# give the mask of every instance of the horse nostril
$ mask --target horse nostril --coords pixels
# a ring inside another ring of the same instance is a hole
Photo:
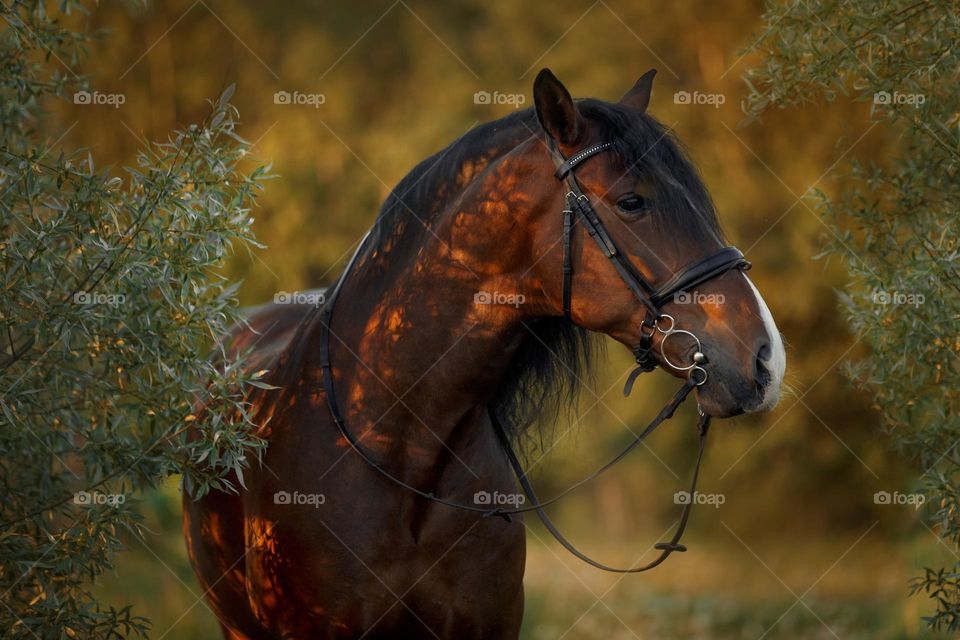
[[[757,349],[754,365],[754,377],[755,383],[759,389],[764,389],[771,380],[771,374],[767,365],[772,355],[770,345],[766,342]]]
[[[757,352],[757,358],[759,362],[764,363],[770,360],[771,356],[771,349],[769,344],[763,344]]]

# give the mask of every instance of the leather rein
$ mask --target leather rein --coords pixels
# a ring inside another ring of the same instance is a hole
[[[563,212],[563,311],[565,319],[571,319],[572,284],[573,278],[572,245],[574,226],[578,221],[598,245],[632,293],[650,311],[642,322],[638,347],[634,350],[637,366],[629,376],[623,394],[629,395],[636,377],[657,367],[658,361],[654,353],[654,336],[661,333],[659,358],[676,370],[688,372],[687,379],[674,396],[642,431],[634,437],[621,452],[590,474],[546,501],[540,501],[524,470],[506,429],[493,411],[489,412],[494,431],[531,506],[508,509],[459,503],[413,486],[394,475],[371,455],[348,428],[337,400],[330,357],[330,328],[335,303],[370,235],[368,231],[337,281],[320,312],[321,370],[327,404],[338,431],[365,463],[392,483],[426,500],[452,508],[480,514],[485,517],[499,516],[510,522],[512,515],[535,511],[547,529],[560,544],[579,559],[601,570],[619,573],[636,573],[649,570],[659,565],[673,553],[687,551],[680,541],[685,530],[696,494],[697,481],[705,448],[710,419],[700,410],[697,425],[699,443],[688,494],[681,510],[679,522],[671,539],[654,545],[661,555],[646,564],[627,568],[611,567],[592,559],[581,552],[561,534],[543,509],[604,473],[624,458],[674,413],[691,392],[707,381],[707,373],[703,366],[707,361],[698,338],[691,332],[677,328],[673,317],[662,312],[661,308],[675,295],[734,269],[747,270],[750,264],[736,247],[726,247],[680,270],[658,288],[653,287],[618,248],[575,178],[574,169],[589,158],[614,146],[609,142],[586,148],[565,158],[551,140],[550,150],[556,166],[555,178],[565,182],[568,189]],[[669,336],[684,334],[695,341],[696,350],[689,365],[673,364],[665,355],[664,346]]]

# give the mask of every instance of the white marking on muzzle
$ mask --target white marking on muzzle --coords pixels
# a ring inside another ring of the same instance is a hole
[[[759,411],[765,411],[773,408],[779,400],[781,386],[785,372],[786,356],[780,332],[779,332],[769,309],[760,293],[749,277],[743,274],[756,297],[760,315],[769,338],[771,353],[769,360],[765,363],[771,375],[771,379],[766,388],[762,403],[750,412]]]

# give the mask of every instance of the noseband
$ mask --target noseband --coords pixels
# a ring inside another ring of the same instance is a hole
[[[674,552],[687,551],[680,541],[696,498],[696,486],[709,428],[709,417],[700,411],[698,420],[699,446],[687,499],[683,505],[678,525],[671,540],[653,545],[661,554],[646,565],[624,568],[614,568],[593,560],[574,547],[559,531],[543,509],[600,475],[624,458],[661,424],[670,418],[692,390],[706,382],[707,373],[703,366],[708,362],[699,339],[690,331],[677,328],[674,318],[661,310],[675,294],[685,291],[736,268],[746,270],[751,265],[737,248],[727,247],[683,268],[656,288],[643,277],[625,254],[620,251],[575,178],[574,169],[592,156],[611,148],[613,144],[608,142],[584,149],[565,159],[551,140],[551,152],[556,165],[555,177],[567,184],[566,205],[563,211],[563,315],[571,320],[572,283],[574,274],[571,252],[575,222],[579,221],[598,245],[632,293],[649,310],[640,327],[640,339],[634,353],[638,365],[628,378],[624,391],[628,396],[638,374],[655,369],[658,364],[654,351],[654,337],[659,334],[659,357],[672,369],[689,372],[683,385],[650,423],[616,456],[592,473],[546,501],[539,500],[513,447],[506,429],[493,411],[488,412],[497,437],[531,506],[512,509],[492,508],[458,503],[413,486],[394,475],[375,460],[348,428],[337,401],[330,357],[330,328],[335,302],[357,259],[364,249],[370,232],[364,237],[320,311],[321,369],[327,404],[339,432],[365,463],[394,484],[429,501],[460,510],[479,513],[485,517],[499,516],[510,522],[511,515],[535,511],[554,538],[576,557],[599,569],[620,573],[638,573],[656,567]],[[688,335],[696,344],[691,362],[686,365],[672,363],[665,354],[665,345],[670,336]]]

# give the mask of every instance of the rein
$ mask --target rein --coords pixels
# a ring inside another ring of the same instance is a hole
[[[578,220],[598,245],[632,293],[650,311],[641,324],[639,346],[633,351],[638,365],[629,376],[623,393],[628,396],[638,375],[656,368],[658,362],[653,352],[653,337],[661,333],[659,358],[675,369],[688,372],[688,377],[674,396],[633,440],[616,456],[587,476],[546,501],[539,500],[511,443],[507,431],[493,411],[489,413],[495,433],[524,493],[532,506],[510,509],[492,508],[455,502],[413,486],[392,474],[367,451],[350,431],[337,401],[330,355],[330,327],[336,300],[370,236],[370,231],[365,235],[328,297],[320,313],[321,368],[323,384],[328,407],[339,432],[365,463],[394,484],[429,501],[459,510],[478,513],[485,517],[499,516],[510,522],[512,515],[535,511],[551,535],[572,554],[596,568],[615,573],[636,573],[649,570],[659,565],[673,553],[687,551],[680,541],[685,530],[695,498],[697,481],[705,448],[710,418],[700,411],[697,425],[699,444],[687,500],[682,508],[678,525],[671,539],[653,546],[662,553],[646,565],[627,568],[610,567],[586,556],[564,537],[550,519],[544,509],[604,473],[624,458],[674,413],[692,391],[706,382],[707,373],[703,366],[707,361],[698,338],[691,332],[677,328],[673,317],[661,311],[661,307],[675,294],[719,276],[734,268],[747,269],[749,264],[737,248],[727,247],[682,269],[656,289],[639,273],[632,263],[618,248],[575,178],[574,169],[588,158],[613,147],[611,142],[584,149],[565,159],[551,140],[551,153],[557,166],[555,177],[566,182],[568,189],[564,211],[563,264],[563,311],[565,319],[571,319],[573,269],[571,253],[574,226]],[[695,340],[696,350],[689,365],[675,365],[665,356],[664,346],[669,336],[685,334]]]

